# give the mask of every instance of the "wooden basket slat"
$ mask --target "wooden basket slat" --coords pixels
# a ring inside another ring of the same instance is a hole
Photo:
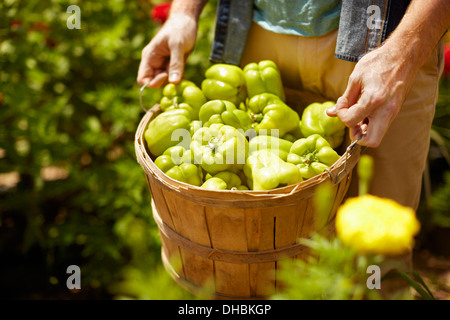
[[[180,223],[179,232],[183,234],[188,239],[203,246],[212,247],[208,230],[204,228],[206,222],[205,220],[204,207],[188,201],[182,198],[177,198],[174,202],[175,208],[176,211],[182,213],[177,216]],[[200,286],[214,277],[214,266],[213,262],[183,248],[183,259],[185,266],[184,268],[186,279],[190,281],[195,285]]]
[[[170,227],[175,230],[175,226],[169,209],[166,203],[162,190],[153,184],[149,178],[148,174],[146,177],[148,183],[152,198],[152,208],[154,212],[158,207],[158,214],[162,220],[163,221]]]
[[[304,202],[296,205],[283,206],[276,210],[274,217],[277,220],[274,220],[275,226],[275,248],[280,248],[288,246],[296,243],[298,239],[297,235],[297,231],[298,227],[303,219],[303,209]]]
[[[219,250],[226,250],[242,252],[248,251],[245,224],[245,209],[240,209],[230,210],[226,208],[216,207],[206,207],[205,211],[208,229],[211,236],[211,242],[213,247]],[[229,263],[227,262],[215,261],[215,280],[217,292],[224,295],[231,295],[236,294],[239,296],[250,296],[249,274],[248,265]]]
[[[166,257],[167,261],[178,275],[186,280],[186,273],[184,272],[185,266],[182,255],[181,248],[176,245],[162,233],[160,233],[161,242],[162,246],[162,257]]]
[[[274,248],[273,233],[274,228],[273,219],[273,208],[247,210],[245,210],[247,241],[248,251],[260,251],[273,250]],[[265,296],[274,292],[267,292],[270,289],[272,280],[275,275],[275,262],[268,262],[266,263],[255,263],[249,264],[250,282],[250,292],[251,296]]]
[[[251,291],[251,297],[262,297],[269,296],[275,293],[275,289],[276,267],[276,262],[264,262],[266,263],[249,264],[250,271]]]
[[[175,230],[179,233],[185,235],[183,223],[180,217],[184,213],[178,211],[176,206],[177,200],[172,192],[162,189],[162,195],[165,200],[165,203],[171,214],[171,219],[173,223],[173,230]],[[192,265],[195,264],[195,260],[189,250],[186,250],[185,248],[177,246],[171,246],[171,250],[169,250],[169,257],[172,253],[172,249],[178,251],[181,258],[181,263],[183,272],[181,276],[186,279],[190,279],[192,276]],[[159,215],[159,209],[157,206],[156,209]],[[169,239],[167,242],[172,240]],[[174,270],[177,271],[177,269]]]

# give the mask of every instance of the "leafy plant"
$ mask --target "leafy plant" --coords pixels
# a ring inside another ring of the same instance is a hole
[[[436,299],[420,275],[417,271],[413,271],[409,273],[405,272],[400,272],[399,275],[407,281],[409,285],[415,289],[417,293],[419,293],[421,297],[425,300],[434,300]]]
[[[446,171],[444,174],[444,182],[433,194],[431,198],[431,202],[430,204],[433,211],[432,222],[439,226],[446,227],[450,227],[450,171]]]
[[[318,232],[312,234],[310,239],[302,238],[298,242],[308,247],[310,253],[305,259],[283,261],[281,271],[277,278],[281,283],[282,290],[273,296],[274,299],[335,300],[383,299],[387,298],[406,299],[411,298],[409,294],[396,285],[394,291],[388,287],[384,292],[373,289],[381,289],[384,281],[394,277],[401,277],[425,299],[434,299],[433,295],[417,272],[413,271],[411,277],[406,270],[407,266],[402,260],[402,255],[412,248],[413,238],[419,228],[419,224],[412,209],[404,207],[389,199],[380,198],[367,194],[367,187],[373,174],[373,159],[363,154],[358,164],[357,170],[360,175],[360,193],[358,197],[348,199],[338,209],[334,223],[336,227],[336,236],[325,237]],[[320,230],[330,209],[324,206],[323,203],[331,203],[330,198],[332,191],[329,184],[318,185],[314,198],[317,217],[315,230]],[[368,275],[371,271],[379,272],[371,280]]]
[[[0,188],[0,251],[2,271],[0,296],[12,298],[78,297],[65,288],[66,269],[71,263],[81,267],[82,289],[77,296],[96,298],[110,296],[109,285],[123,279],[122,270],[133,268],[150,272],[160,265],[160,241],[151,214],[150,195],[143,170],[135,160],[134,135],[143,113],[139,103],[139,89],[136,78],[142,50],[161,25],[148,17],[154,3],[148,1],[71,1],[71,5],[78,5],[81,10],[81,30],[66,28],[68,2],[57,0],[7,1],[0,2],[0,174],[15,174],[19,181]],[[186,77],[196,79],[207,67],[213,29],[211,23],[215,13],[215,1],[211,1],[204,10],[199,27],[199,41],[186,66]],[[147,109],[160,98],[161,91],[148,89],[144,96]]]
[[[431,142],[427,165],[424,172],[424,181],[422,194],[423,196],[418,215],[422,222],[424,224],[431,228],[435,226],[446,227],[450,225],[448,214],[449,210],[448,206],[450,195],[448,172],[450,169],[450,131],[447,126],[450,120],[450,79],[447,72],[440,81],[439,94],[434,116],[432,128],[430,134]]]
[[[290,261],[283,262],[281,275],[276,278],[281,280],[283,289],[272,298],[277,299],[320,300],[378,299],[381,298],[377,291],[368,289],[366,282],[368,277],[367,270],[367,266],[381,263],[381,257],[367,257],[363,255],[357,255],[355,251],[349,247],[345,246],[336,238],[330,240],[315,233],[310,239],[301,239],[299,242],[309,247],[312,254],[304,260]]]

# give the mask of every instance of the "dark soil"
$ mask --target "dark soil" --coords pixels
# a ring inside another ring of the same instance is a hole
[[[450,300],[450,228],[433,227],[432,230],[428,230],[425,237],[422,238],[416,247],[413,257],[413,266],[414,270],[418,271],[433,294],[436,299],[441,300]]]

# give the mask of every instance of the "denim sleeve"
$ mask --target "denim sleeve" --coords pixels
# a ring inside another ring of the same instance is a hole
[[[338,35],[335,56],[341,59],[355,62],[362,58],[365,54],[378,47],[398,25],[405,12],[411,0],[343,0],[342,5]]]
[[[336,57],[346,60],[353,61],[358,61],[362,56],[380,45],[386,29],[386,22],[388,15],[388,0],[343,0],[340,19],[336,50]]]
[[[215,35],[210,57],[210,60],[215,63],[223,63],[239,65],[244,51],[253,15],[253,0],[219,0],[216,19]]]

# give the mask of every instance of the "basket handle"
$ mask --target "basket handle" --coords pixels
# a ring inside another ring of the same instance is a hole
[[[140,88],[139,99],[140,97],[140,105],[142,109],[144,112],[148,112],[148,110],[143,106],[142,99],[142,94],[145,88],[150,84],[150,80],[148,81]]]
[[[347,161],[349,157],[350,152],[355,146],[364,136],[367,132],[368,131],[363,131],[359,138],[350,143],[350,144],[347,148],[345,153],[346,155],[345,161],[344,163],[344,167],[341,171],[337,173],[336,177],[334,177],[329,169],[325,169],[328,173],[330,177],[332,183],[335,184],[339,181],[339,178],[342,173],[346,172],[347,165]],[[364,152],[367,148],[368,147],[364,147],[361,152]]]

